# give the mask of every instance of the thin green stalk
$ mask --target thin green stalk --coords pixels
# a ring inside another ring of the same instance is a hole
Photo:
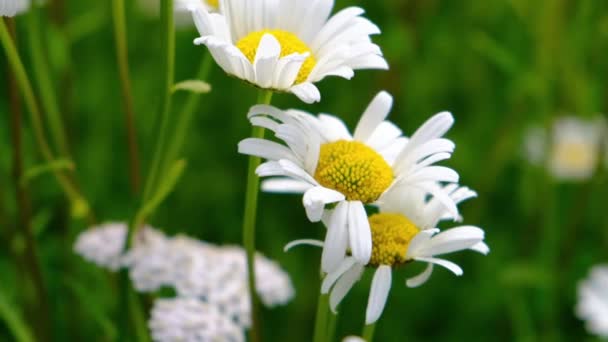
[[[327,329],[327,320],[329,313],[329,295],[319,292],[319,296],[318,300],[316,316],[315,323],[313,339],[314,342],[322,342],[326,341]]]
[[[53,162],[55,158],[49,146],[44,132],[41,113],[35,99],[32,87],[14,43],[9,34],[4,21],[0,21],[0,38],[10,64],[30,114],[30,118],[37,144],[44,159],[48,162]],[[62,189],[72,204],[72,208],[76,208],[83,217],[91,212],[87,201],[80,193],[67,176],[58,170],[54,170],[54,175]]]
[[[376,324],[377,323],[374,323],[366,325],[365,326],[362,333],[362,338],[367,342],[372,342],[373,340]]]
[[[176,118],[177,122],[173,137],[173,138],[169,143],[165,165],[162,169],[166,170],[169,165],[179,158],[178,156],[183,146],[189,128],[190,128],[193,116],[200,103],[201,96],[200,94],[190,93],[182,110]],[[213,64],[213,59],[210,54],[206,54],[202,60],[196,78],[202,80],[206,80]]]
[[[139,193],[140,183],[140,173],[137,138],[135,124],[135,116],[129,71],[125,11],[125,7],[124,0],[113,0],[112,2],[114,29],[117,61],[119,68],[119,75],[124,109],[125,121],[127,132],[127,138],[129,157],[129,175],[131,185],[131,189],[134,195]]]
[[[33,8],[27,14],[28,33],[27,33],[33,69],[33,74],[41,96],[41,103],[47,116],[52,140],[63,156],[69,156],[69,147],[60,112],[57,99],[55,96],[54,87],[49,71],[50,69],[45,58],[45,52],[43,48],[43,41],[41,37],[41,29],[40,24],[39,9]]]
[[[23,264],[27,266],[24,270],[25,274],[29,272],[29,277],[34,287],[30,301],[32,318],[36,325],[36,331],[37,335],[40,340],[49,340],[48,309],[48,302],[46,288],[42,274],[38,254],[38,249],[32,228],[31,219],[31,203],[26,185],[22,185],[19,181],[23,176],[24,170],[22,139],[22,120],[21,105],[16,87],[16,80],[13,72],[9,69],[9,81],[11,136],[11,144],[13,151],[13,178],[15,186],[15,195],[18,211],[18,220],[17,225],[22,232],[25,242],[25,246],[24,255],[18,256],[24,260]]]
[[[173,0],[161,0],[161,49],[163,73],[165,77],[160,116],[160,131],[152,164],[146,183],[143,197],[144,203],[150,199],[151,193],[154,188],[157,184],[163,161],[163,153],[165,148],[167,137],[171,104],[172,87],[174,80],[175,37],[174,30]]]
[[[327,322],[327,328],[326,341],[333,341],[335,336],[336,327],[338,315],[338,313],[334,313],[336,314],[330,312],[328,315]]]
[[[255,244],[255,229],[257,209],[258,191],[260,181],[255,172],[261,161],[259,157],[250,156],[248,168],[243,227],[243,245],[246,250],[247,258],[248,276],[248,280],[251,304],[252,322],[252,327],[249,332],[250,336],[250,341],[255,342],[260,340],[260,330],[258,312],[258,301],[255,283],[255,265],[254,261],[256,249]],[[258,104],[270,104],[272,98],[273,92],[269,90],[260,90],[258,100]],[[252,137],[257,138],[263,138],[265,132],[264,128],[255,126],[252,129]]]

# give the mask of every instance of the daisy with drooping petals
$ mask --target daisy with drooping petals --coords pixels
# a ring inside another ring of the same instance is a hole
[[[262,185],[264,191],[303,193],[303,202],[308,218],[315,223],[323,219],[328,229],[322,257],[322,270],[328,273],[339,264],[349,249],[355,259],[364,264],[368,264],[372,251],[372,237],[364,205],[383,202],[385,196],[414,189],[433,194],[449,208],[453,215],[457,215],[457,209],[451,198],[432,185],[438,182],[458,182],[458,173],[446,167],[432,166],[435,162],[449,158],[455,146],[452,142],[440,137],[453,125],[453,117],[447,112],[439,113],[427,121],[409,140],[401,136],[401,131],[393,124],[385,120],[392,106],[392,98],[387,92],[381,92],[374,99],[363,114],[352,136],[342,122],[334,116],[322,114],[317,117],[304,112],[293,110],[282,111],[270,106],[254,106],[248,115],[253,125],[264,127],[272,131],[285,145],[267,140],[254,138],[245,139],[239,143],[239,153],[258,156],[268,160],[257,169],[257,174],[262,177],[272,176],[281,177],[265,181]],[[326,210],[326,205],[335,205],[334,210]]]
[[[585,320],[587,330],[591,333],[604,338],[608,338],[608,265],[600,265],[593,267],[588,277],[581,282],[578,287],[578,302],[576,308],[576,313],[579,318]]]
[[[330,293],[330,307],[335,312],[337,306],[360,277],[366,267],[376,268],[371,287],[366,314],[366,324],[372,324],[378,320],[384,308],[392,282],[392,268],[414,261],[424,262],[428,264],[426,269],[419,275],[407,280],[407,287],[417,287],[426,282],[432,273],[434,264],[444,267],[458,275],[462,275],[462,268],[451,262],[436,256],[469,249],[485,254],[490,250],[484,242],[484,231],[478,227],[468,226],[461,226],[441,232],[436,227],[439,221],[444,219],[459,220],[443,204],[435,198],[427,200],[423,191],[414,191],[400,193],[387,199],[380,207],[380,212],[369,217],[373,243],[372,255],[368,264],[359,263],[353,256],[346,257],[335,270],[327,274],[321,288],[322,293]],[[449,185],[441,189],[456,203],[475,196],[474,192],[465,187],[459,187],[455,185]],[[299,242],[295,242],[285,248],[289,248]]]
[[[389,69],[379,47],[371,42],[370,35],[381,33],[377,26],[361,16],[364,12],[361,8],[349,7],[330,17],[333,4],[333,0],[222,0],[219,5],[223,14],[212,14],[200,7],[192,12],[194,20],[201,37],[195,40],[195,44],[203,44],[208,47],[215,60],[225,72],[261,88],[293,93],[303,101],[309,103],[320,101],[320,93],[314,84],[327,76],[338,76],[348,79],[354,76],[354,69]]]
[[[0,16],[12,17],[22,13],[28,10],[30,6],[30,0],[0,0]]]

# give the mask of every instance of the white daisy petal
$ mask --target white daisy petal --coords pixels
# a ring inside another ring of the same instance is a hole
[[[432,274],[433,269],[433,265],[432,263],[428,263],[428,264],[424,271],[418,275],[414,277],[407,279],[406,284],[407,287],[413,288],[418,287],[426,283]]]
[[[338,204],[329,217],[327,224],[327,232],[325,242],[325,247],[323,250],[321,260],[321,267],[324,272],[329,272],[336,268],[340,262],[344,259],[348,245],[349,233],[347,229],[349,209],[349,202],[343,201]]]
[[[427,257],[415,257],[417,258],[413,258],[418,261],[422,261],[439,265],[449,270],[453,273],[458,276],[461,276],[463,273],[462,269],[459,266],[452,262],[442,259]]]
[[[312,83],[304,82],[306,83],[301,83],[297,85],[290,88],[289,91],[296,95],[299,99],[308,104],[311,104],[315,102],[319,102],[321,98],[320,92],[316,86]]]
[[[323,247],[324,243],[323,242],[319,240],[309,239],[301,239],[299,240],[295,240],[287,244],[284,248],[284,252],[287,252],[294,247],[301,245],[307,245],[319,247]]]
[[[357,261],[363,264],[367,264],[371,256],[372,248],[372,243],[371,230],[369,226],[369,223],[365,209],[362,202],[358,201],[351,201],[349,204],[348,221],[350,244],[352,254]]]
[[[325,205],[331,203],[332,203],[344,200],[344,195],[334,190],[325,188],[320,186],[316,186],[308,190],[304,193],[303,202],[308,217],[311,222],[317,222],[321,220],[322,215]]]
[[[265,192],[282,193],[304,193],[308,190],[314,186],[311,184],[297,180],[286,178],[277,178],[273,179],[266,180],[261,183],[261,190]]]
[[[489,246],[483,242],[479,242],[471,247],[469,249],[485,255],[489,254],[490,250]]]
[[[262,87],[267,88],[273,84],[274,78],[274,73],[281,51],[281,46],[274,36],[270,34],[266,34],[261,38],[254,61],[254,66],[256,78],[256,82]]]
[[[327,294],[341,276],[352,268],[356,264],[356,260],[351,257],[347,257],[333,270],[327,274],[322,283],[321,288],[321,294]]]
[[[379,125],[385,120],[389,113],[393,103],[393,99],[391,95],[384,91],[382,91],[376,95],[363,114],[356,128],[354,135],[354,139],[360,141],[367,141],[372,135]]]
[[[365,324],[373,324],[378,320],[384,309],[391,286],[392,278],[391,276],[392,272],[390,266],[384,265],[380,265],[376,271],[373,278],[369,297],[367,306]]]
[[[344,273],[342,277],[340,277],[331,291],[329,300],[330,308],[334,314],[336,311],[337,307],[346,295],[354,285],[360,278],[364,270],[363,266],[359,264],[355,264],[352,268]]]

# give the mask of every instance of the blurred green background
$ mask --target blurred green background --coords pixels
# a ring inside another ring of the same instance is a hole
[[[336,9],[354,5],[364,7],[367,16],[383,30],[374,40],[381,47],[391,67],[390,71],[359,71],[351,81],[331,77],[318,84],[323,100],[317,105],[304,105],[294,95],[276,94],[272,103],[281,108],[296,108],[339,115],[352,128],[368,103],[379,90],[387,90],[396,97],[391,119],[409,135],[432,114],[446,109],[453,113],[457,122],[448,135],[458,147],[448,164],[461,174],[461,183],[477,190],[480,196],[461,205],[465,223],[484,227],[491,252],[487,257],[462,252],[448,258],[464,267],[465,275],[459,278],[440,268],[423,288],[406,289],[405,278],[421,271],[423,265],[410,265],[393,273],[393,287],[383,315],[376,328],[376,341],[545,340],[594,340],[574,314],[577,282],[597,263],[608,262],[607,176],[601,167],[593,178],[581,183],[561,183],[551,180],[545,169],[530,166],[522,156],[522,139],[529,124],[548,126],[554,116],[565,112],[587,117],[607,111],[608,77],[608,2],[600,0],[499,0],[471,1],[409,0],[358,1],[336,0]],[[99,220],[128,220],[138,202],[129,190],[127,145],[109,1],[50,0],[39,12],[45,51],[76,166],[76,176]],[[244,115],[257,98],[255,90],[235,79],[229,78],[215,64],[208,80],[214,91],[202,97],[182,154],[189,164],[177,187],[150,221],[169,234],[184,233],[219,244],[239,244],[247,158],[236,153],[236,144],[251,131]],[[116,338],[115,314],[118,299],[109,275],[71,252],[74,238],[88,223],[70,218],[70,208],[53,177],[47,174],[31,182],[34,228],[48,296],[53,338],[58,341],[108,341]],[[299,196],[260,195],[257,242],[259,250],[282,265],[291,276],[298,294],[288,306],[263,312],[263,334],[267,341],[311,341],[319,285],[317,279],[320,250],[302,247],[287,254],[281,251],[286,242],[300,238],[323,238],[324,227],[308,223]],[[142,173],[147,174],[158,133],[158,108],[162,91],[159,20],[143,16],[132,1],[126,1],[129,54]],[[23,239],[18,232],[10,137],[6,56],[0,54],[0,301],[27,317],[30,286],[23,279],[24,270],[13,258],[23,251]],[[342,303],[336,336],[361,333],[370,278],[368,273]],[[176,81],[193,78],[207,50],[191,43],[198,33],[192,28],[178,31],[176,45]],[[15,18],[21,55],[32,78],[26,14]],[[26,169],[41,164],[28,120],[24,132]],[[187,95],[179,92],[174,98],[172,115],[179,114]],[[13,340],[6,323],[0,321],[0,340]]]

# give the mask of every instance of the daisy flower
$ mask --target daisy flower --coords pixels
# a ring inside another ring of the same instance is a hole
[[[253,125],[265,127],[275,133],[276,137],[283,141],[284,145],[268,140],[253,138],[245,139],[239,143],[239,152],[264,158],[268,161],[260,165],[256,172],[261,177],[279,177],[263,182],[262,189],[266,191],[289,193],[303,193],[303,203],[309,220],[313,222],[323,220],[328,228],[322,258],[322,271],[329,272],[339,264],[349,249],[354,258],[363,264],[368,264],[372,251],[372,237],[364,205],[384,202],[384,196],[420,188],[426,193],[432,193],[447,206],[453,215],[457,215],[457,209],[451,198],[434,186],[435,182],[458,182],[458,174],[449,168],[431,165],[436,162],[450,157],[455,145],[451,142],[440,137],[453,125],[453,116],[445,111],[433,116],[408,139],[401,136],[401,131],[393,124],[385,120],[392,106],[392,98],[387,92],[380,92],[373,100],[363,114],[352,136],[343,123],[336,117],[324,114],[317,116],[294,110],[283,111],[270,106],[253,106],[248,115]],[[332,210],[325,210],[328,205],[334,206]]]
[[[195,24],[201,36],[194,40],[195,44],[203,44],[207,46],[216,61],[225,72],[261,88],[293,93],[306,103],[318,102],[321,98],[319,91],[314,84],[327,76],[337,76],[349,79],[354,76],[354,69],[389,69],[379,47],[371,42],[370,35],[381,33],[377,26],[361,16],[365,11],[357,7],[349,7],[330,17],[333,4],[333,0],[221,0],[219,6],[224,14],[212,14],[200,7],[192,12]]]
[[[463,272],[461,268],[452,262],[436,257],[440,255],[470,249],[486,254],[490,251],[484,241],[484,230],[473,226],[460,226],[441,232],[436,227],[440,220],[459,220],[436,198],[427,199],[423,191],[409,191],[411,192],[395,194],[380,207],[380,212],[369,217],[373,243],[371,260],[366,264],[359,263],[353,256],[346,257],[338,267],[327,275],[323,281],[321,289],[322,293],[330,293],[330,307],[335,312],[337,306],[361,276],[366,267],[375,268],[366,313],[366,324],[372,324],[378,320],[384,308],[392,282],[392,269],[414,261],[424,262],[428,265],[422,273],[406,281],[407,287],[418,287],[427,281],[431,275],[435,264],[441,266],[460,276]],[[441,188],[456,204],[477,195],[470,189],[452,184]]]
[[[162,342],[185,341],[219,341],[234,342],[245,341],[244,333],[243,329],[236,324],[227,316],[220,312],[216,306],[191,298],[177,298],[175,299],[157,299],[154,303],[151,313],[150,320],[148,324],[151,331],[151,335],[154,341]]]
[[[12,17],[22,13],[28,10],[30,6],[30,0],[0,0],[0,16]]]
[[[578,288],[578,302],[576,308],[576,313],[579,318],[585,321],[587,330],[591,333],[604,338],[608,338],[608,265],[600,265],[593,267],[588,277],[579,283]]]

